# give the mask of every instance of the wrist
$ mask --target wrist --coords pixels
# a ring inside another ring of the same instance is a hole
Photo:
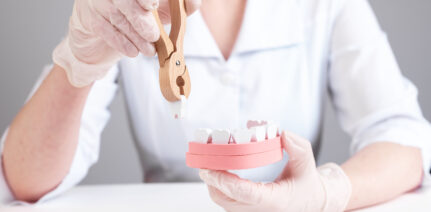
[[[67,77],[66,73],[62,67],[56,64],[55,63],[50,73],[47,77],[44,82],[45,86],[49,86],[53,92],[60,94],[55,98],[57,99],[61,99],[63,98],[71,100],[76,99],[76,100],[81,99],[85,100],[89,93],[93,84],[93,83],[89,85],[83,87],[79,87],[79,88],[72,85],[70,83]],[[53,95],[57,95],[55,94],[50,94]]]
[[[70,45],[70,39],[71,38],[67,37],[54,49],[52,57],[54,63],[62,68],[65,72],[68,80],[71,85],[75,87],[80,88],[90,85],[95,81],[100,79],[104,77],[110,68],[114,65],[117,60],[111,60],[111,58],[107,58],[108,60],[95,63],[84,62],[75,56]],[[97,54],[97,51],[92,53]]]
[[[336,212],[345,210],[350,199],[351,193],[351,184],[349,179],[340,166],[339,166],[334,163],[329,163],[318,167],[318,171],[321,183],[324,190],[325,196],[325,200],[323,205],[321,211],[326,212]]]

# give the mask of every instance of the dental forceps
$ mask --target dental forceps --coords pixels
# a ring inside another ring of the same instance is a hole
[[[163,25],[159,17],[157,10],[152,11],[160,30],[160,39],[155,44],[156,50],[158,55],[159,65],[160,65],[159,76],[160,89],[165,99],[170,102],[176,102],[180,101],[180,108],[184,103],[185,99],[189,97],[191,89],[190,79],[187,67],[184,60],[183,47],[183,43],[186,24],[186,19],[187,15],[184,0],[169,0],[170,13],[171,17],[171,28],[169,36],[168,36],[163,27]]]

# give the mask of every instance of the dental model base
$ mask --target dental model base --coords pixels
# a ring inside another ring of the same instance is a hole
[[[232,133],[227,130],[220,130],[200,129],[195,132],[195,141],[189,143],[189,149],[186,155],[186,163],[189,167],[216,170],[234,170],[254,168],[271,164],[281,160],[283,157],[283,152],[277,126],[263,121],[250,121],[247,123],[248,129],[234,130]]]
[[[153,10],[153,14],[160,30],[160,39],[155,44],[160,66],[159,77],[160,89],[165,99],[171,103],[171,107],[175,118],[182,118],[184,115],[186,98],[189,97],[191,89],[190,77],[184,60],[183,49],[183,42],[186,24],[186,13],[184,0],[169,0],[170,13],[171,17],[171,28],[169,36],[167,34],[159,17],[157,10]]]

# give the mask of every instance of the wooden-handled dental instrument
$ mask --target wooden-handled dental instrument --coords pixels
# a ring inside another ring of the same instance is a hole
[[[187,17],[184,0],[169,0],[169,4],[171,17],[171,30],[168,37],[165,31],[159,17],[157,10],[152,11],[160,30],[160,39],[155,44],[160,66],[159,76],[160,84],[160,88],[165,99],[171,102],[181,101],[181,95],[188,98],[190,94],[190,79],[187,67],[184,61],[183,46],[184,35],[186,28],[186,17]]]
[[[169,0],[170,13],[171,17],[171,28],[169,36],[167,34],[159,17],[157,10],[153,10],[153,14],[160,29],[160,38],[155,44],[156,49],[158,56],[160,68],[159,73],[159,80],[161,92],[166,100],[174,104],[172,106],[175,114],[175,118],[182,118],[185,105],[185,100],[189,97],[191,89],[190,77],[184,60],[183,47],[183,43],[186,24],[186,19],[187,15],[184,0]]]

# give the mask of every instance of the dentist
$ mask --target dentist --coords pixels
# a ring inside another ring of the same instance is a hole
[[[153,43],[159,38],[159,31],[150,10],[158,9],[164,24],[169,20],[167,0],[75,0],[67,36],[53,51],[53,65],[44,70],[27,101],[1,138],[0,201],[4,203],[19,201],[34,203],[41,202],[61,194],[81,181],[98,158],[101,134],[110,116],[108,108],[119,87],[124,92],[133,134],[138,148],[146,182],[198,181],[200,176],[207,184],[212,199],[227,211],[344,211],[381,203],[430,182],[431,144],[431,127],[421,114],[415,86],[401,74],[385,34],[380,28],[367,0],[204,0],[185,0],[188,15],[184,51],[193,89],[188,101],[187,118],[178,121],[171,117],[169,106],[158,88],[158,63]],[[195,170],[186,167],[184,154],[196,128],[240,128],[249,119],[272,120],[280,124],[280,129],[288,129],[282,135],[283,146],[289,157],[275,164],[259,168],[234,172]],[[340,165],[332,163],[316,167],[312,146],[318,147],[322,126],[323,101],[326,90],[329,94],[341,126],[352,138],[351,145],[352,157]]]

